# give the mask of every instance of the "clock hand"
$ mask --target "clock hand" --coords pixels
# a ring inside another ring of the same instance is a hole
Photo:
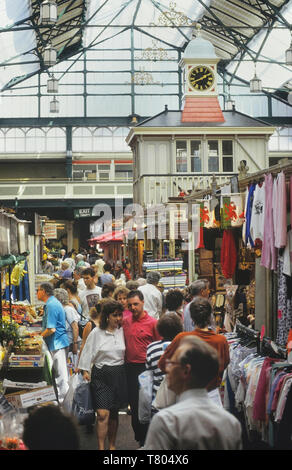
[[[204,75],[198,79],[192,81],[191,83],[195,83],[202,80],[212,74],[210,73]]]

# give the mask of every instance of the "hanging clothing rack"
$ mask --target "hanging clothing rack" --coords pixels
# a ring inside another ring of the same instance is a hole
[[[292,175],[292,161],[287,159],[288,160],[287,162],[285,158],[285,162],[281,163],[278,163],[278,164],[252,174],[246,177],[239,179],[238,183],[241,190],[243,189],[251,183],[257,183],[263,181],[266,174],[271,174],[275,176],[281,172],[283,171],[286,177],[286,179],[291,177]]]
[[[242,324],[237,319],[235,327],[235,332],[242,338],[248,339],[255,342],[258,355],[260,352],[260,332],[257,330],[252,329]]]
[[[261,343],[261,355],[277,358],[287,359],[287,349],[283,346],[279,345],[272,340],[271,338],[263,336]]]

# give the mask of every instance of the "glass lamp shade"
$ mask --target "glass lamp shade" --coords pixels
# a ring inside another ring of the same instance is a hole
[[[292,40],[290,46],[286,51],[285,54],[285,59],[286,65],[292,65]]]
[[[51,66],[56,64],[57,60],[57,53],[56,49],[53,48],[52,45],[49,45],[45,47],[43,55],[43,59],[45,66]]]
[[[234,106],[235,108],[235,101],[231,99],[231,98],[230,96],[226,102],[226,109],[228,110],[232,110],[233,108]]]
[[[54,93],[54,94],[58,93],[58,80],[53,76],[47,80],[47,93]]]
[[[261,81],[257,76],[256,73],[253,78],[250,82],[250,92],[252,93],[256,93],[261,91],[262,90],[262,86]]]
[[[52,101],[50,103],[50,112],[53,113],[58,113],[59,111],[59,102],[56,98],[55,96]]]
[[[40,24],[46,25],[53,24],[57,22],[57,5],[55,1],[53,0],[46,0],[41,4],[40,9]]]

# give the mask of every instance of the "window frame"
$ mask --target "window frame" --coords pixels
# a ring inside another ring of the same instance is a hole
[[[204,136],[204,137],[181,139],[183,138],[177,138],[175,142],[175,163],[174,167],[177,174],[189,174],[187,173],[196,174],[203,174],[224,173],[222,174],[234,173],[235,157],[234,151],[235,147],[235,140],[232,138],[220,137]],[[218,144],[218,155],[219,163],[217,171],[209,170],[209,157],[208,142],[211,141],[216,141]],[[186,171],[177,171],[177,164],[178,162],[177,157],[177,142],[186,142],[186,148],[187,162]],[[191,153],[192,142],[201,142],[200,154],[201,166],[201,171],[192,171],[192,159],[196,159],[194,158]],[[232,155],[223,155],[223,142],[232,142]],[[224,171],[223,168],[223,159],[232,158],[232,170]]]

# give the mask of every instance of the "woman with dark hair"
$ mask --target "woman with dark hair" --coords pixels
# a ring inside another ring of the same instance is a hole
[[[104,284],[109,283],[113,283],[115,280],[115,278],[113,274],[112,273],[112,267],[110,263],[105,263],[104,267],[103,268],[104,272],[99,278],[99,282],[101,287],[103,287]]]
[[[85,380],[90,381],[94,407],[97,413],[97,437],[99,450],[105,450],[105,440],[108,435],[109,442],[109,450],[115,450],[115,444],[118,426],[118,410],[126,407],[128,403],[126,378],[124,366],[125,345],[123,328],[121,328],[123,313],[123,308],[121,304],[113,300],[108,300],[103,305],[101,312],[99,325],[92,330],[88,337],[80,357],[78,368],[83,371],[83,376]]]
[[[128,308],[128,303],[127,296],[130,291],[130,290],[125,287],[117,287],[114,292],[113,296],[114,300],[115,300],[121,303],[123,307],[124,311],[123,312],[123,318],[125,318],[130,315],[131,315],[131,311]]]
[[[174,313],[179,317],[182,322],[183,320],[183,307],[184,297],[183,292],[179,289],[170,289],[167,293],[165,297],[165,304],[166,310],[165,314],[169,314],[170,312]]]
[[[91,307],[89,311],[89,320],[86,324],[83,330],[82,338],[82,342],[80,348],[79,357],[80,357],[85,344],[88,337],[92,330],[97,326],[99,326],[100,319],[102,307],[105,302],[109,300],[107,299],[100,299],[96,305],[94,306],[96,307]]]
[[[69,303],[73,305],[73,306],[80,315],[82,311],[81,307],[80,300],[80,299],[78,295],[78,290],[77,283],[72,280],[68,280],[63,284],[63,288],[68,292],[69,298]]]
[[[63,412],[60,407],[49,404],[38,408],[34,408],[28,415],[23,424],[23,434],[22,439],[28,450],[80,450],[80,440],[78,427],[77,423],[73,417]]]
[[[110,298],[113,298],[113,295],[116,287],[115,286],[113,283],[105,283],[102,288],[101,295],[102,298],[108,298],[110,301]]]

